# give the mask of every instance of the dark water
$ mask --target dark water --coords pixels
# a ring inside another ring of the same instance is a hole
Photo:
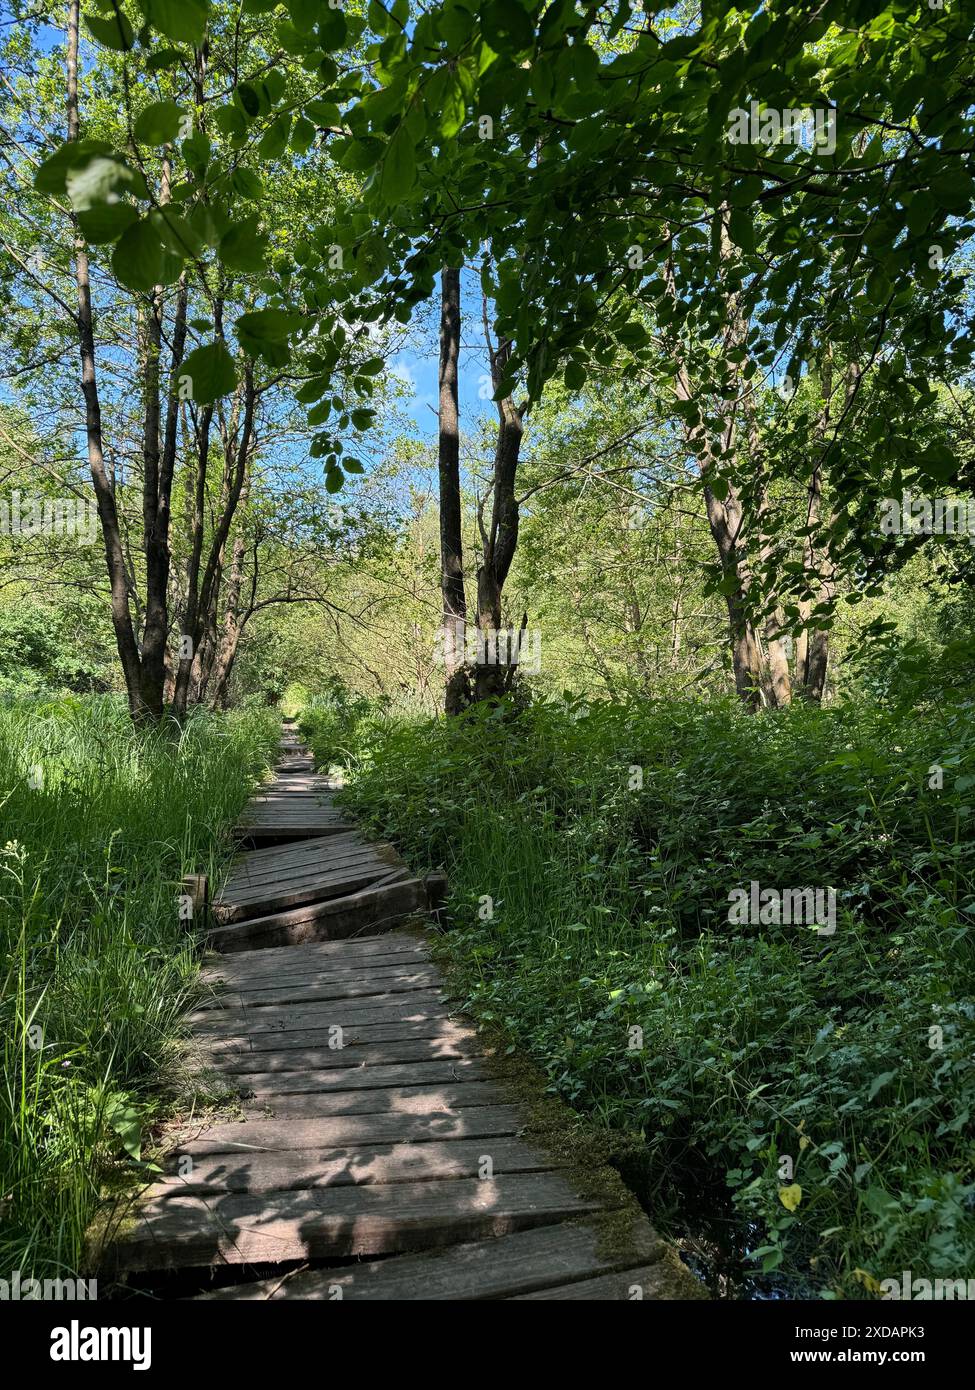
[[[738,1301],[799,1300],[816,1300],[819,1296],[819,1288],[808,1279],[777,1272],[761,1273],[760,1261],[749,1260],[749,1251],[766,1243],[761,1229],[752,1223],[738,1226],[729,1222],[717,1227],[713,1223],[701,1224],[698,1216],[698,1225],[682,1232],[675,1230],[671,1235],[683,1261],[708,1289],[713,1297]]]
[[[737,1301],[818,1300],[823,1289],[813,1279],[775,1271],[763,1274],[760,1260],[749,1259],[749,1253],[768,1243],[764,1231],[757,1223],[745,1222],[732,1206],[726,1189],[708,1181],[689,1163],[682,1167],[682,1186],[662,1200],[658,1183],[651,1183],[652,1174],[644,1163],[630,1155],[627,1159],[614,1163],[624,1181],[640,1202],[658,1231],[676,1247],[683,1261],[715,1298]]]

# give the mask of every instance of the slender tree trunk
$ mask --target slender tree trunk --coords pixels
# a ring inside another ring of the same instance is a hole
[[[230,678],[236,658],[243,627],[240,609],[244,577],[244,560],[246,544],[243,536],[237,535],[234,541],[224,603],[223,628],[209,675],[209,701],[213,708],[224,708],[226,703]]]
[[[815,589],[815,599],[800,601],[800,618],[803,625],[797,649],[797,680],[803,699],[814,704],[821,703],[825,690],[829,652],[829,631],[825,628],[812,626],[812,611],[814,603],[832,603],[836,593],[835,570],[827,555],[818,557],[814,537],[822,516],[822,467],[831,417],[831,403],[833,391],[833,367],[831,355],[827,348],[821,366],[821,393],[823,402],[814,431],[815,458],[810,477],[803,559],[808,582]],[[859,370],[855,363],[848,369],[846,383],[846,398],[847,404],[859,377]]]
[[[192,490],[188,495],[190,550],[187,562],[186,587],[182,637],[187,640],[185,654],[181,653],[176,675],[173,699],[174,714],[180,718],[185,715],[191,686],[191,679],[200,639],[199,582],[204,534],[207,468],[213,407],[209,405],[203,409],[197,422],[195,471],[192,481]]]
[[[448,715],[458,713],[470,701],[469,680],[465,665],[466,598],[464,584],[459,449],[458,367],[461,331],[460,269],[445,266],[441,273],[441,303],[439,381],[439,495],[442,600],[443,604],[443,643],[446,668],[445,710]]]
[[[481,648],[474,684],[475,699],[480,700],[501,696],[510,686],[515,667],[504,659],[507,654],[501,651],[497,635],[502,627],[502,593],[518,545],[519,513],[515,484],[523,433],[524,408],[516,407],[511,397],[507,396],[497,401],[498,425],[493,474],[492,514],[489,529],[482,528],[482,562],[477,571],[477,618]],[[505,341],[499,343],[496,351],[492,350],[485,301],[484,308],[485,331],[491,363],[492,380],[497,392],[510,352],[510,344]]]
[[[139,653],[129,607],[125,560],[114,493],[105,465],[100,400],[97,379],[90,276],[86,244],[74,217],[74,260],[78,305],[76,320],[80,353],[88,457],[103,538],[110,589],[112,623],[126,687],[130,712],[134,720],[142,722],[147,716],[142,697]],[[79,0],[71,0],[68,8],[67,35],[67,135],[69,140],[80,139],[80,126],[78,92]]]

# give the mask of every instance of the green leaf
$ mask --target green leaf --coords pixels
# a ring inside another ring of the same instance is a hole
[[[295,153],[302,154],[308,150],[314,141],[317,132],[314,124],[303,116],[299,116],[295,121],[291,131],[290,146]]]
[[[152,28],[177,42],[199,44],[203,37],[207,19],[207,0],[140,0],[141,6]]]
[[[333,466],[327,469],[325,476],[325,483],[326,489],[330,494],[334,494],[340,491],[343,485],[344,480],[344,476],[340,468]]]
[[[145,194],[144,181],[120,160],[114,157],[95,155],[68,168],[65,179],[65,190],[72,207],[77,212],[86,211],[97,205],[116,201],[119,193],[129,191],[139,194]]]
[[[169,204],[150,213],[150,219],[158,232],[163,246],[182,260],[199,256],[203,249],[203,238],[200,232],[188,218],[179,213],[173,205]]]
[[[416,165],[414,143],[405,126],[401,124],[393,135],[387,147],[382,169],[380,187],[382,196],[387,203],[396,203],[409,193],[416,181]]]
[[[882,1089],[896,1078],[897,1074],[896,1070],[882,1073],[874,1077],[868,1090],[868,1100],[873,1100],[881,1089]]]
[[[126,1103],[128,1098],[122,1093],[111,1096],[106,1107],[105,1117],[108,1125],[121,1140],[125,1150],[133,1158],[139,1161],[141,1154],[142,1123],[139,1110],[135,1106]]]
[[[918,460],[919,466],[926,476],[945,482],[952,478],[958,468],[958,461],[950,449],[945,444],[932,444],[925,449]]]
[[[81,230],[87,241],[93,245],[115,242],[128,227],[138,219],[138,211],[133,205],[122,203],[98,205],[78,214],[78,222]]]
[[[313,30],[322,6],[322,0],[287,0],[287,6],[296,29],[302,33],[309,33]]]
[[[258,152],[264,159],[273,160],[280,158],[287,147],[291,126],[291,116],[286,113],[281,113],[276,117],[262,137],[258,145]]]
[[[267,238],[258,231],[258,217],[255,213],[232,227],[221,239],[219,251],[220,258],[227,267],[248,273],[255,273],[264,269],[264,260],[267,247]]]
[[[119,240],[112,258],[113,271],[120,283],[134,290],[149,291],[163,279],[164,251],[158,232],[146,217],[126,229]]]
[[[209,140],[203,132],[199,131],[184,140],[181,147],[184,158],[191,169],[205,170],[211,156],[211,148]]]
[[[322,48],[328,51],[333,51],[342,47],[346,40],[348,28],[345,16],[341,8],[333,8],[327,6],[323,8],[318,27],[318,33]]]
[[[83,166],[97,155],[111,155],[111,147],[106,142],[91,140],[67,141],[45,159],[35,172],[34,185],[39,192],[56,195],[65,194],[67,186],[67,176],[70,170]]]
[[[269,345],[286,343],[291,334],[299,329],[303,322],[302,317],[298,314],[275,308],[269,308],[242,315],[236,320],[235,331],[240,347],[250,356],[261,355]]]
[[[231,186],[236,193],[247,200],[254,201],[260,200],[264,192],[264,185],[259,176],[251,170],[246,168],[237,168],[231,176]]]
[[[210,344],[197,348],[186,357],[178,370],[174,386],[181,399],[189,399],[201,405],[211,404],[234,390],[237,380],[236,369],[233,359],[222,338]]]
[[[453,138],[464,125],[467,114],[467,106],[462,87],[456,72],[452,72],[444,95],[442,111],[440,118],[440,132],[446,138]]]
[[[585,383],[587,379],[587,372],[583,364],[571,360],[566,366],[564,372],[564,381],[567,389],[574,391],[579,390]]]
[[[97,42],[113,50],[125,52],[131,50],[134,44],[134,32],[130,20],[117,8],[109,17],[85,16],[84,21],[86,27]]]
[[[165,100],[152,103],[142,111],[135,121],[134,126],[135,138],[141,143],[152,145],[161,145],[173,142],[179,133],[183,114],[174,101]]]
[[[518,0],[488,0],[481,13],[482,31],[487,42],[496,53],[509,53],[520,52],[532,46],[534,31],[531,19]]]
[[[146,65],[149,71],[159,71],[175,65],[182,58],[181,50],[170,47],[166,47],[148,55],[146,59]]]

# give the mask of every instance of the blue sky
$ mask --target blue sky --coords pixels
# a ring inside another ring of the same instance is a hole
[[[491,399],[487,350],[483,335],[480,278],[476,271],[469,269],[462,273],[461,331],[462,345],[458,376],[458,390],[462,432],[471,433],[478,418],[496,419],[496,408]],[[416,336],[416,345],[395,355],[390,364],[391,371],[402,381],[409,395],[404,397],[401,404],[423,438],[435,438],[437,433],[439,345],[438,336],[440,287],[438,278],[435,294],[424,317],[424,326]]]

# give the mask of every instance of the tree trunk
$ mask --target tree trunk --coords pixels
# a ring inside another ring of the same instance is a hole
[[[141,722],[149,716],[143,704],[140,676],[140,658],[129,607],[125,560],[114,493],[105,465],[100,400],[97,379],[90,274],[86,245],[75,218],[71,217],[74,227],[74,258],[78,305],[76,320],[79,344],[88,457],[101,527],[110,587],[112,623],[126,687],[129,707],[133,720]],[[78,95],[79,0],[71,0],[68,10],[67,33],[67,135],[69,140],[78,140],[80,135]]]
[[[448,715],[456,714],[470,702],[469,679],[465,664],[466,599],[464,585],[459,450],[458,369],[461,328],[460,290],[460,269],[444,266],[441,275],[441,303],[439,381],[439,497],[442,601],[443,605],[442,637],[446,670],[445,710]]]
[[[498,697],[509,689],[516,669],[510,651],[502,651],[498,636],[502,627],[502,593],[517,546],[519,519],[515,482],[523,434],[524,407],[517,408],[509,395],[497,401],[498,425],[493,474],[491,522],[488,530],[481,526],[482,562],[477,571],[477,615],[479,648],[473,695],[479,700]],[[493,384],[497,393],[510,352],[510,343],[501,340],[496,351],[492,350],[484,301],[484,318]]]

